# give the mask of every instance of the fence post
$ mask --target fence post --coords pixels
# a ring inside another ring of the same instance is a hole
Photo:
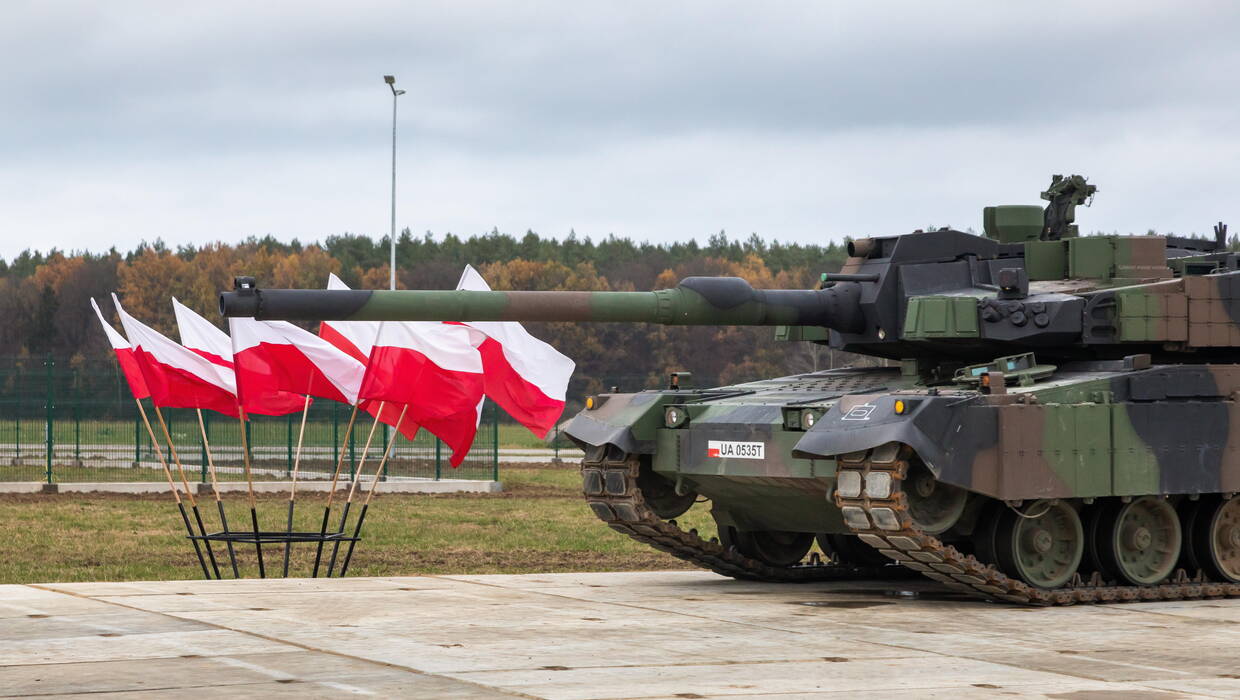
[[[16,446],[14,465],[20,464],[21,454],[21,423],[22,407],[23,385],[20,366],[15,366],[15,386],[17,390],[17,395],[15,421],[15,434],[16,438],[15,442]]]
[[[492,409],[492,456],[492,481],[499,481],[499,462],[498,458],[499,448],[499,432],[498,407],[493,406]]]
[[[349,432],[348,439],[348,446],[350,458],[350,469],[349,474],[351,480],[356,478],[356,466],[355,443],[355,437],[358,430],[353,430]]]
[[[208,481],[207,456],[207,439],[206,435],[207,421],[210,411],[202,414],[203,423],[200,438],[200,483],[205,483]]]
[[[73,407],[75,434],[75,464],[82,467],[81,458],[81,451],[80,426],[81,422],[80,409],[81,402],[80,379],[78,369],[73,369]]]
[[[333,448],[330,456],[331,460],[330,464],[335,461],[340,452],[338,430],[339,426],[338,417],[338,402],[332,402],[332,444]]]
[[[435,437],[435,464],[434,479],[439,480],[441,476],[441,451],[442,441],[437,437]]]
[[[53,421],[54,399],[53,372],[54,362],[52,355],[48,353],[45,360],[46,374],[46,393],[45,397],[46,415],[46,479],[48,484],[53,483],[53,473],[52,468],[54,445],[54,428]]]
[[[293,457],[293,421],[292,414],[288,414],[286,422],[286,476],[291,476]]]
[[[134,456],[133,467],[138,468],[140,461],[141,437],[139,416],[136,412],[133,414],[134,430]]]

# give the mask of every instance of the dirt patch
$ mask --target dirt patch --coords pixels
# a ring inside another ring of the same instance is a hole
[[[368,572],[413,571],[440,573],[486,573],[498,570],[553,573],[591,571],[644,571],[694,568],[680,560],[655,550],[632,553],[607,553],[587,551],[497,551],[475,550],[441,551],[409,550],[401,551],[387,550],[358,551],[357,563],[365,566]],[[371,575],[388,575],[385,573],[375,573]]]

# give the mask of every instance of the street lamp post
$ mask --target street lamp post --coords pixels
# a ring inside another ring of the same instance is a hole
[[[396,290],[396,259],[395,255],[396,247],[395,225],[396,209],[396,134],[397,98],[406,91],[394,88],[395,77],[391,75],[384,75],[385,83],[389,85],[393,95],[392,149],[391,221],[390,230],[390,289]]]

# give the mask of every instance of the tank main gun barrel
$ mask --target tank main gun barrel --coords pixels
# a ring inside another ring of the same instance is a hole
[[[366,290],[257,289],[252,278],[237,278],[234,291],[220,293],[220,310],[225,317],[250,317],[271,320],[331,321],[335,320],[398,321],[554,321],[643,322],[673,325],[808,325],[823,326],[847,332],[858,332],[865,324],[859,305],[860,283],[849,281],[818,290],[755,290],[744,279],[727,277],[689,277],[673,288],[649,292]]]

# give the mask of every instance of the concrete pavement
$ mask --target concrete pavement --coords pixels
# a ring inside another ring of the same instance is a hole
[[[1031,610],[962,600],[926,582],[900,582],[895,596],[870,583],[775,585],[737,582],[700,571],[537,575],[58,584],[0,586],[0,696],[95,694],[106,697],[241,696],[293,694],[305,698],[352,694],[406,697],[681,698],[884,698],[1033,696],[1075,700],[1240,697],[1240,601],[1200,601]]]

